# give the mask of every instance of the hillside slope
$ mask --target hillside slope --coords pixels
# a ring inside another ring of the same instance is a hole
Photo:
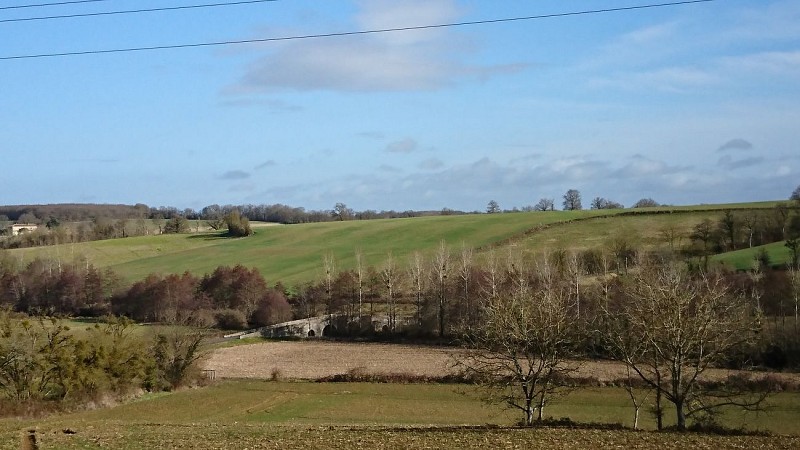
[[[775,202],[750,204],[720,205],[634,210],[566,211],[421,217],[416,218],[318,223],[264,227],[258,227],[254,236],[241,239],[224,238],[212,233],[149,236],[46,247],[13,250],[8,253],[23,263],[37,257],[87,261],[100,267],[111,267],[128,280],[140,279],[151,273],[179,273],[187,271],[197,274],[209,273],[218,266],[239,264],[258,268],[269,283],[298,284],[321,276],[323,255],[333,254],[338,269],[354,268],[356,250],[362,250],[366,265],[378,265],[391,253],[402,266],[411,253],[418,250],[431,255],[443,240],[455,251],[463,244],[481,251],[513,245],[529,250],[564,248],[593,248],[605,246],[614,239],[624,238],[638,246],[666,245],[659,237],[663,229],[671,227],[685,236],[692,227],[705,218],[718,219],[723,209],[771,209]]]

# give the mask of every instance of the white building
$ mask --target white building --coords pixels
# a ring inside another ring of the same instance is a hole
[[[11,230],[11,235],[16,236],[20,234],[33,231],[39,228],[39,225],[35,224],[14,224],[10,226]]]

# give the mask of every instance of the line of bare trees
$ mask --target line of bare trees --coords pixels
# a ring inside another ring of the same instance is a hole
[[[570,388],[576,358],[597,357],[616,360],[628,367],[627,385],[638,417],[643,395],[652,398],[659,428],[663,426],[666,404],[672,405],[677,426],[682,429],[691,421],[706,421],[725,406],[759,410],[770,386],[746,379],[712,380],[705,376],[709,368],[781,367],[800,364],[800,337],[795,316],[793,327],[776,329],[777,317],[764,314],[784,312],[775,305],[792,302],[797,307],[798,288],[796,272],[770,271],[771,285],[744,273],[692,271],[684,262],[667,254],[646,254],[625,248],[625,255],[602,252],[555,252],[533,255],[514,249],[477,256],[465,246],[450,249],[443,242],[433,254],[414,253],[404,260],[391,254],[373,266],[365,266],[362,254],[355,269],[336,271],[332,256],[326,255],[325,283],[306,285],[294,299],[296,315],[338,314],[340,334],[369,332],[359,326],[365,317],[383,317],[385,334],[436,337],[461,342],[469,349],[459,363],[467,374],[487,387],[491,397],[521,411],[527,424],[542,418],[545,406]]]

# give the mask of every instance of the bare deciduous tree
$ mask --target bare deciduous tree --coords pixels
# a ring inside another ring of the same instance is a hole
[[[467,374],[476,378],[486,389],[488,400],[505,403],[508,407],[520,410],[524,416],[524,423],[529,426],[536,420],[541,420],[547,402],[565,388],[562,383],[575,368],[568,361],[573,351],[576,322],[568,313],[569,289],[557,276],[545,257],[539,261],[534,284],[529,281],[530,273],[517,267],[512,274],[512,288],[487,301],[484,323],[467,335],[468,349],[457,363]]]
[[[391,252],[389,252],[381,270],[380,275],[386,289],[386,300],[388,312],[388,330],[390,333],[394,333],[396,326],[396,318],[397,314],[395,296],[396,283],[398,282],[398,272],[396,264]]]
[[[674,224],[666,224],[659,232],[660,236],[665,243],[667,243],[671,252],[675,251],[676,243],[679,247],[684,236],[680,229]]]
[[[323,266],[325,281],[325,288],[327,307],[326,306],[326,312],[330,317],[333,313],[333,281],[335,277],[335,260],[332,253],[328,253],[323,256]]]
[[[355,270],[357,286],[358,315],[359,327],[361,323],[363,313],[362,309],[363,305],[363,298],[364,276],[364,260],[363,253],[359,248],[355,253],[356,266]]]
[[[472,269],[473,249],[462,242],[457,268],[461,286],[462,301],[459,310],[460,322],[465,323],[470,323],[473,315],[471,300],[469,289],[471,279]]]
[[[574,189],[570,189],[564,194],[563,199],[563,210],[582,210],[581,195],[579,191]]]
[[[747,233],[748,239],[748,248],[753,248],[753,239],[755,232],[758,227],[759,223],[759,215],[754,211],[749,211],[743,218],[743,225]]]
[[[414,289],[416,310],[416,320],[417,324],[421,329],[422,325],[422,314],[423,294],[425,287],[425,282],[426,274],[425,270],[424,259],[421,252],[415,251],[412,255],[409,262],[409,278]]]
[[[445,241],[441,240],[438,252],[434,255],[433,266],[433,272],[437,282],[438,324],[439,322],[439,337],[445,336],[445,318],[447,302],[447,280],[450,270],[450,253]]]
[[[660,204],[651,198],[643,198],[639,200],[633,205],[633,208],[656,207]]]
[[[566,262],[572,294],[574,294],[574,304],[577,318],[579,318],[581,314],[581,300],[580,279],[584,272],[580,257],[576,251],[571,251],[567,256],[567,260]]]
[[[694,278],[678,265],[666,264],[645,264],[632,276],[625,288],[627,299],[614,310],[607,311],[606,318],[612,326],[607,335],[616,357],[637,374],[640,379],[656,393],[656,410],[658,425],[662,426],[663,399],[675,405],[677,425],[678,429],[685,429],[687,418],[713,413],[725,406],[735,406],[748,410],[758,410],[767,394],[750,392],[725,383],[713,386],[704,382],[703,377],[707,369],[723,361],[729,352],[753,339],[758,329],[759,321],[747,299],[734,293],[717,275],[704,275]]]
[[[533,208],[537,211],[554,211],[554,199],[548,198],[541,198],[538,202]]]
[[[794,322],[795,332],[798,328],[798,316],[800,304],[800,271],[797,266],[793,265],[789,265],[787,270],[789,275],[791,291],[794,303]]]

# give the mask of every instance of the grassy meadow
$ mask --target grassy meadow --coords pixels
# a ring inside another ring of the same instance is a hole
[[[647,248],[668,243],[662,237],[663,230],[672,229],[685,235],[703,219],[718,219],[724,209],[770,209],[776,202],[649,208],[638,210],[596,210],[462,215],[266,226],[257,226],[255,235],[244,239],[225,238],[213,232],[173,235],[157,235],[14,250],[9,251],[10,256],[23,263],[37,257],[54,259],[87,261],[99,267],[111,267],[129,281],[141,279],[151,273],[178,273],[186,271],[201,275],[219,266],[240,264],[258,268],[270,284],[279,281],[290,286],[320,277],[323,255],[334,254],[338,270],[355,267],[355,251],[362,250],[367,266],[380,264],[390,251],[400,262],[416,250],[431,255],[442,241],[455,250],[463,244],[481,251],[512,245],[529,250],[568,248],[594,248],[606,246],[615,239],[625,238],[629,243]],[[686,237],[672,243],[677,246],[685,244]]]
[[[748,270],[752,268],[755,259],[759,252],[763,250],[768,253],[770,260],[770,265],[774,267],[784,267],[791,261],[791,252],[785,245],[783,241],[760,246],[750,248],[737,250],[713,256],[710,261],[723,264],[728,267],[740,270]]]
[[[678,448],[693,445],[733,447],[797,448],[799,437],[719,436],[645,432],[546,428],[522,430],[512,427],[519,415],[498,405],[486,405],[471,386],[439,384],[387,384],[353,383],[274,382],[248,380],[229,380],[215,383],[208,387],[146,397],[117,407],[53,416],[40,420],[0,419],[0,449],[14,449],[25,430],[36,429],[41,448],[85,449],[104,448],[134,449],[149,448],[321,448],[326,442],[337,443],[333,448],[401,448],[425,446],[515,448],[556,445],[560,448],[584,448],[614,445],[641,448]],[[589,388],[576,391],[554,403],[547,416],[591,422],[632,424],[632,410],[624,390],[617,388]],[[773,398],[773,411],[768,415],[745,415],[731,410],[724,419],[731,426],[770,431],[777,434],[800,434],[800,393],[783,393]],[[654,424],[649,414],[642,412],[642,428],[652,431]]]

